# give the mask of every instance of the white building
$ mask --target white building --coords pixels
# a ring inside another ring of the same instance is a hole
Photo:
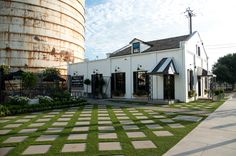
[[[71,89],[73,94],[77,94],[84,95],[87,91],[90,95],[97,96],[104,94],[108,97],[117,98],[145,98],[171,100],[177,100],[185,102],[193,100],[193,97],[189,98],[189,93],[195,91],[197,98],[202,97],[207,97],[207,91],[209,84],[208,77],[208,58],[202,41],[198,32],[192,33],[194,34],[146,42],[138,39],[134,39],[126,46],[113,53],[109,54],[108,58],[100,60],[90,61],[79,63],[69,65],[68,74],[72,76],[72,82]],[[86,79],[91,79],[91,85],[87,86],[82,83]]]

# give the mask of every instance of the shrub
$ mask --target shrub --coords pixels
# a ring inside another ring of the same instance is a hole
[[[85,79],[84,82],[85,85],[90,85],[91,83],[90,79]]]
[[[70,100],[71,96],[70,92],[66,91],[58,91],[60,92],[56,92],[52,94],[52,98],[55,100],[62,101],[66,101]]]
[[[219,90],[215,90],[214,93],[216,96],[223,94],[224,94],[224,90],[222,89],[217,89]]]
[[[195,90],[191,90],[189,91],[188,92],[188,97],[191,98],[196,96],[196,94]]]
[[[51,97],[47,96],[37,96],[38,100],[39,98],[39,103],[42,104],[52,103],[53,101],[53,99]]]
[[[10,102],[9,100],[9,104],[14,105],[27,105],[29,101],[29,98],[28,97],[18,96],[9,96]]]
[[[8,108],[7,107],[0,104],[0,116],[5,116],[10,114],[10,112]]]

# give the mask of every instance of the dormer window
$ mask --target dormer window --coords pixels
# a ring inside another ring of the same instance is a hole
[[[137,43],[133,43],[133,53],[139,53],[140,51],[140,42],[135,42]]]

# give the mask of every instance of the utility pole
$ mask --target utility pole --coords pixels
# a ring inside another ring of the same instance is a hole
[[[186,15],[187,17],[188,19],[189,17],[189,24],[190,34],[192,34],[192,17],[196,15],[192,12],[194,11],[189,8],[191,7],[188,7],[184,13],[188,15]]]

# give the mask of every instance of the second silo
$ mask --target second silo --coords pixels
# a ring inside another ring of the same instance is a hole
[[[79,62],[84,60],[84,25],[85,21],[84,14],[85,11],[84,6],[84,0],[12,0],[8,1],[4,0],[0,0],[0,65],[3,64],[8,65],[14,70],[21,69],[31,71],[39,71],[44,69],[47,67],[55,67],[60,69],[65,75],[67,64],[70,63]]]

